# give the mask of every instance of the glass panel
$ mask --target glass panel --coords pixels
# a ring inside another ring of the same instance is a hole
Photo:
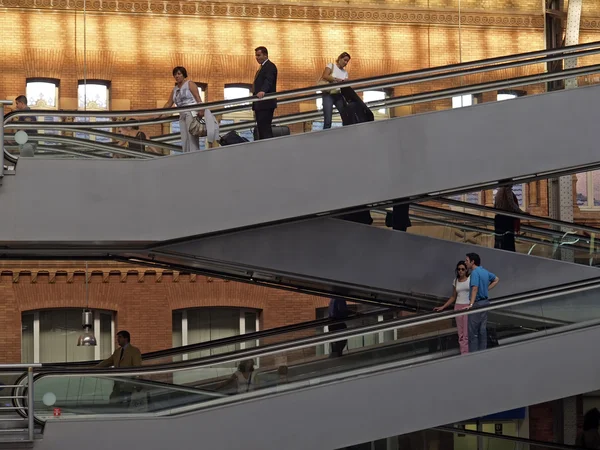
[[[107,137],[101,136],[94,136],[96,141],[98,142],[109,143],[111,142],[111,139]],[[98,117],[94,119],[97,122],[109,122],[112,120],[109,118]],[[99,130],[107,132],[111,132],[111,128],[103,128],[99,129]]]
[[[479,204],[480,202],[481,196],[481,192],[477,191],[479,192],[473,192],[465,194],[464,201],[471,203]]]
[[[244,312],[245,328],[245,333],[252,333],[258,330],[256,325],[257,319],[257,314],[254,312]],[[246,342],[246,348],[254,347],[258,342],[254,340],[250,340]]]
[[[75,132],[74,135],[76,138],[85,139],[90,139],[90,134],[81,132]],[[75,117],[75,122],[90,122],[92,118],[88,117]]]
[[[520,207],[524,207],[525,203],[525,184],[516,184],[512,186],[513,193],[516,195],[518,203]]]
[[[237,130],[237,133],[242,137],[243,137],[249,141],[252,142],[254,141],[254,137],[253,133],[251,129],[247,129],[245,130]],[[223,119],[219,122],[221,126],[230,125],[235,123],[235,120],[231,119]],[[241,119],[244,120],[246,119]]]
[[[94,359],[94,347],[77,347],[77,341],[78,337],[81,333],[81,310],[49,310],[49,311],[39,311],[40,323],[40,362],[44,363],[57,362],[88,361]]]
[[[112,344],[113,340],[112,331],[112,313],[100,313],[100,334],[99,338],[100,346],[100,358],[105,359],[109,357],[112,353]]]
[[[471,210],[466,207],[464,212],[471,215],[464,219],[445,215],[443,211],[433,212],[418,210],[411,210],[411,218],[412,222],[411,233],[458,242],[465,242],[486,247],[494,247],[495,243],[494,214]],[[595,264],[600,254],[598,249],[592,243],[592,238],[580,232],[566,234],[545,228],[544,224],[536,224],[529,221],[522,224],[519,232],[514,235],[517,252],[550,258],[554,258],[561,248],[568,248],[574,251],[576,262],[588,265]]]
[[[34,314],[30,313],[22,314],[22,356],[21,363],[34,363],[34,319]]]
[[[182,336],[182,311],[174,311],[172,315],[172,347],[174,348],[179,347],[183,345]]]
[[[588,193],[587,172],[583,173],[579,173],[576,175],[577,179],[576,186],[576,197],[577,205],[585,207],[589,206],[588,203]]]
[[[244,399],[246,391],[270,395],[273,391],[263,390],[277,385],[282,386],[289,382],[295,382],[294,389],[326,382],[331,375],[354,376],[350,371],[377,365],[394,363],[401,367],[458,355],[457,331],[452,318],[441,315],[428,323],[383,322],[388,329],[366,331],[363,340],[377,341],[371,336],[396,329],[397,341],[344,352],[344,356],[333,358],[316,353],[316,343],[307,343],[288,350],[277,351],[272,347],[260,357],[262,367],[252,369],[252,361],[243,354],[231,354],[225,362],[197,361],[196,367],[187,367],[173,373],[147,373],[135,377],[117,376],[101,377],[94,373],[78,376],[57,374],[43,376],[37,379],[35,393],[37,402],[47,392],[53,392],[57,398],[56,407],[62,408],[65,413],[82,415],[109,412],[133,413],[162,411],[183,405],[203,405],[215,399],[228,402]],[[572,330],[575,323],[586,327],[600,318],[600,309],[597,305],[600,286],[578,287],[577,292],[558,293],[553,297],[490,311],[470,311],[469,320],[485,321],[488,338],[481,341],[480,349],[543,337],[553,332]],[[197,325],[206,325],[217,334],[229,334],[233,323],[230,309],[208,311],[196,310]],[[51,408],[40,405],[40,418],[49,417],[52,412]],[[338,336],[330,335],[328,344],[344,340]],[[287,368],[285,374],[279,373],[283,360]],[[129,407],[133,401],[144,403],[141,407]],[[281,336],[275,336],[267,344],[281,341]],[[348,328],[352,328],[353,319],[348,319]],[[360,323],[364,316],[353,321]]]

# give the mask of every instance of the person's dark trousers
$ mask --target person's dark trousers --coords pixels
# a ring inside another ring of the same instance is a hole
[[[268,139],[273,137],[272,126],[272,122],[274,113],[274,109],[262,109],[255,111],[255,115],[259,140]]]
[[[488,311],[476,313],[468,315],[468,326],[469,348],[469,353],[487,349],[487,333]],[[488,299],[475,302],[473,309],[481,308],[490,304]]]
[[[331,352],[330,357],[340,357],[343,355],[343,351],[347,344],[347,340],[341,340],[339,341],[333,342],[330,344]],[[329,331],[336,331],[340,330],[347,329],[347,325],[343,322],[339,323],[333,324],[329,326]]]
[[[387,227],[391,227],[392,229],[406,232],[408,227],[412,225],[410,220],[409,213],[409,204],[394,205],[392,212],[388,212],[386,215],[385,223]]]
[[[498,249],[515,252],[516,251],[515,244],[515,219],[511,217],[497,214],[494,219],[495,244],[494,247]]]

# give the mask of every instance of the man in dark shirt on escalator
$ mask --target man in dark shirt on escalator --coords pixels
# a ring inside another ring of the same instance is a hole
[[[330,319],[337,320],[346,319],[349,315],[349,311],[347,305],[346,300],[341,298],[331,297],[328,309],[328,316]],[[331,350],[330,357],[342,357],[343,351],[347,344],[347,339],[346,339],[330,343]],[[345,322],[337,322],[328,327],[330,332],[333,331],[342,330],[347,328]]]

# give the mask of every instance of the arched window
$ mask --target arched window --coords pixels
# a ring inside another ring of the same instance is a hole
[[[26,95],[28,102],[28,106],[33,110],[37,109],[46,110],[59,110],[59,80],[48,78],[31,78],[26,80]],[[60,122],[61,118],[54,116],[39,116],[36,120],[47,122]],[[37,133],[54,134],[59,134],[58,130],[38,130]],[[40,142],[40,144],[48,145],[53,144],[49,142]]]
[[[78,110],[83,111],[106,111],[110,110],[110,81],[104,80],[80,80],[78,83]],[[95,140],[99,142],[110,142],[109,138],[92,135],[86,133],[76,132],[75,136],[79,138],[86,139]],[[111,118],[91,117],[77,117],[75,121],[82,122],[110,122]],[[103,129],[103,131],[110,131],[110,128]]]
[[[43,109],[45,110],[58,109],[59,91],[59,80],[43,78],[32,78],[26,80],[26,96],[28,100],[28,106],[32,109]]]
[[[172,346],[176,347],[209,341],[259,331],[259,311],[250,309],[238,308],[216,308],[196,308],[172,311]],[[225,346],[183,355],[183,359],[192,359],[224,353],[252,347],[258,345],[258,341],[247,341],[239,344]],[[236,370],[236,363],[230,364],[221,364],[196,371],[192,374],[195,380],[219,377],[228,375]],[[186,382],[186,372],[174,373],[174,380],[178,383]],[[259,364],[259,360],[255,360],[256,368]]]
[[[41,310],[22,313],[22,363],[41,363],[83,361],[108,358],[114,350],[114,315],[112,311],[93,310],[94,321],[93,328],[98,344],[94,347],[77,347],[77,340],[82,331],[82,309],[61,309]]]

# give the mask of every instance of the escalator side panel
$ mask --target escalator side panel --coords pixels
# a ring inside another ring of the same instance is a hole
[[[156,252],[156,258],[193,265],[195,257],[205,257],[255,268],[258,272],[285,273],[290,279],[297,278],[317,280],[325,286],[342,283],[362,286],[366,289],[377,289],[395,292],[425,293],[438,296],[449,296],[456,262],[465,259],[466,252],[477,252],[481,257],[483,266],[498,276],[501,282],[491,293],[493,298],[600,276],[600,271],[595,268],[538,257],[442,240],[401,232],[392,231],[335,219],[315,219],[206,238],[159,248]]]
[[[103,450],[107,444],[101,439],[90,439],[90,436],[109,436],[123,448],[142,447],[146,450],[165,450],[177,442],[180,448],[195,448],[201,441],[203,449],[238,450],[242,441],[246,449],[284,448],[288,450],[323,449],[328,450],[395,435],[399,435],[501,411],[594,391],[600,388],[600,359],[594,357],[600,337],[600,327],[590,328],[554,335],[464,356],[452,357],[428,363],[357,376],[330,384],[315,385],[168,418],[123,419],[111,418],[81,420],[49,420],[45,426],[44,439],[36,443],[37,450]]]
[[[15,177],[6,177],[0,192],[0,203],[6,212],[0,230],[0,243],[63,242],[155,242],[247,227],[444,190],[598,162],[597,144],[592,134],[583,131],[597,128],[596,113],[600,98],[600,86],[591,86],[464,108],[404,117],[187,154],[143,161],[127,160],[53,160],[33,158],[19,160]],[[558,116],[562,117],[561,127],[547,127]]]

